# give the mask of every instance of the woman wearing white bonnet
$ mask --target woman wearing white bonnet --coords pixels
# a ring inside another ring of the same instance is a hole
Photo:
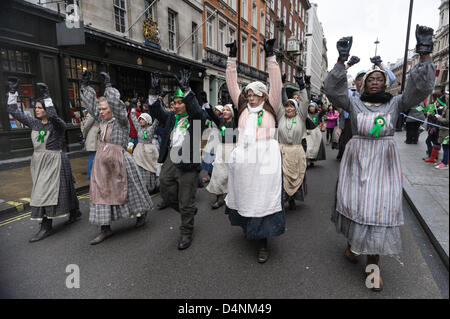
[[[152,142],[154,135],[159,123],[158,120],[153,121],[151,115],[147,113],[142,113],[137,119],[134,107],[131,111],[131,119],[138,134],[138,143],[133,153],[133,156],[139,169],[140,174],[145,182],[146,190],[150,195],[159,185],[156,174],[159,152],[156,146]]]
[[[308,110],[308,100],[305,83],[303,77],[296,77],[296,80],[300,87],[300,92],[299,96],[300,106],[295,99],[289,99],[279,108],[277,113],[278,127],[278,139],[282,156],[283,177],[284,199],[289,202],[289,206],[291,210],[295,210],[296,206],[295,201],[297,199],[303,201],[306,195],[306,184],[305,180],[306,166],[306,155],[302,143],[303,138],[306,133],[306,121]]]
[[[226,81],[233,103],[237,108],[237,116],[239,131],[239,139],[236,147],[232,152],[230,157],[228,183],[228,193],[225,199],[226,205],[226,212],[233,226],[241,226],[247,239],[252,240],[258,240],[258,263],[265,263],[269,256],[267,239],[285,233],[285,215],[282,203],[282,186],[281,157],[278,143],[274,137],[275,133],[276,113],[281,103],[281,92],[282,88],[280,68],[274,56],[273,47],[275,38],[263,43],[268,65],[269,80],[271,89],[269,94],[265,84],[258,82],[249,83],[242,95],[237,80],[237,71],[236,62],[237,48],[236,41],[226,45],[230,50],[226,72]]]
[[[222,117],[212,110],[210,104],[205,104],[205,108],[210,118],[218,128],[219,132],[219,141],[215,148],[215,158],[210,182],[205,190],[217,196],[215,202],[211,205],[212,209],[218,209],[225,204],[224,196],[228,193],[228,166],[231,154],[235,146],[237,138],[237,133],[236,129],[238,125],[237,118],[234,116],[235,112],[232,104],[227,104],[224,106],[220,106],[222,110]]]

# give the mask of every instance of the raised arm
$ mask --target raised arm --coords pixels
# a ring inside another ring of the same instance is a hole
[[[17,104],[18,92],[19,83],[19,79],[15,77],[8,77],[8,85],[9,89],[7,107],[7,111],[18,121],[32,129],[36,126],[39,125],[40,121],[28,115],[23,113],[19,108]]]
[[[101,119],[99,115],[97,104],[96,92],[93,88],[89,86],[84,86],[86,87],[81,88],[81,101],[82,105],[95,120],[99,122],[101,121]]]
[[[136,115],[136,111],[134,107],[133,109],[131,109],[130,113],[130,117],[134,126],[136,129],[137,131],[140,127],[140,125],[138,119]]]
[[[332,104],[345,110],[348,112],[351,112],[350,99],[348,95],[347,72],[345,67],[343,63],[338,62],[335,66],[329,73],[326,78],[324,82],[324,90],[327,97]]]
[[[163,105],[164,105],[162,99],[156,99],[155,103],[149,104],[149,112],[152,117],[152,118],[157,120],[161,123],[165,124],[168,118],[171,114],[171,112],[166,111]],[[149,95],[149,99],[150,101],[150,97]]]
[[[270,88],[269,95],[269,102],[276,112],[281,104],[282,87],[283,87],[281,79],[281,74],[279,66],[274,55],[267,58]]]
[[[237,49],[237,45],[235,40],[231,43],[226,44],[226,47],[230,48],[228,62],[227,60],[226,75],[226,79],[227,87],[234,105],[239,106],[239,97],[241,93],[237,80],[237,67],[236,63]]]
[[[106,87],[105,92],[105,96],[108,102],[108,104],[115,118],[119,123],[122,127],[127,127],[130,125],[129,124],[126,107],[122,100],[120,100],[120,94],[118,90],[112,87]]]
[[[294,76],[294,78],[299,87],[300,91],[299,101],[300,100],[298,107],[299,106],[298,112],[301,119],[305,120],[308,114],[309,101],[308,96],[307,88],[307,84],[310,80],[311,79],[306,76]]]
[[[46,106],[47,116],[48,120],[53,124],[55,128],[61,130],[65,130],[67,126],[63,119],[57,115],[57,113],[55,107],[54,108],[53,104],[49,105],[47,99],[44,102]],[[50,102],[51,104],[51,100],[50,98]]]
[[[432,59],[428,56],[421,57],[420,63],[414,66],[411,71],[408,81],[406,85],[404,93],[400,96],[399,111],[401,112],[405,112],[413,106],[417,105],[425,99],[432,92],[434,88],[435,78],[435,67],[432,63]]]
[[[205,107],[206,110],[210,118],[217,126],[218,127],[220,127],[220,119],[215,112],[211,107],[208,103],[208,105],[210,107]]]

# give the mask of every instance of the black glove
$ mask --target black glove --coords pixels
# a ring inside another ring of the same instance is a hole
[[[81,82],[81,87],[84,87],[88,85],[92,74],[90,70],[87,70],[83,72]]]
[[[149,90],[149,95],[159,95],[160,93],[160,74],[158,73],[151,73],[150,78],[151,76],[151,87]]]
[[[15,93],[17,91],[19,84],[19,79],[16,77],[8,77],[8,81],[9,93]]]
[[[285,74],[283,74],[281,78],[283,85],[286,81],[287,75]]]
[[[174,75],[179,84],[180,87],[183,92],[185,92],[189,91],[190,87],[190,85],[189,84],[191,75],[191,71],[187,69],[182,69],[184,70],[180,71],[180,77],[179,77],[176,75]]]
[[[264,49],[266,56],[266,58],[273,56],[274,56],[274,49],[275,39],[271,39],[267,41],[265,39],[264,42]]]
[[[337,43],[337,49],[339,53],[339,56],[338,61],[342,61],[343,62],[347,61],[350,53],[350,50],[352,46],[352,38],[351,36],[349,37],[345,37],[340,39]]]
[[[229,52],[229,57],[231,57],[233,58],[237,56],[237,47],[236,40],[235,40],[232,42],[224,45],[231,50]]]
[[[303,76],[294,76],[295,80],[298,85],[300,89],[301,90],[305,89],[306,86]]]
[[[102,77],[105,87],[106,88],[111,87],[111,82],[109,74],[105,72],[101,72],[100,75]]]
[[[304,80],[305,80],[305,84],[308,85],[312,84],[311,83],[311,76],[309,76],[305,75]]]
[[[169,93],[169,90],[165,88],[164,88],[159,95],[162,99],[163,98]]]
[[[356,56],[352,56],[348,62],[347,63],[348,66],[350,67],[360,62],[360,58],[359,58]]]
[[[40,83],[36,83],[36,84],[38,91],[38,97],[44,99],[49,98],[49,91],[48,87],[45,83],[39,82]]]
[[[380,56],[376,56],[371,58],[370,57],[370,61],[375,65],[379,67],[381,67],[381,65],[382,61]]]
[[[434,30],[431,28],[425,26],[421,26],[417,25],[416,28],[416,41],[417,39],[416,52],[420,55],[426,55],[432,53],[433,49],[433,34]]]

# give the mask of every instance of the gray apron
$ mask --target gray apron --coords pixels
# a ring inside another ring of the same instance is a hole
[[[39,131],[33,130],[31,134],[34,150],[31,160],[31,166],[30,164],[33,186],[31,196],[30,206],[40,207],[57,205],[60,185],[61,157],[61,151],[46,150],[46,145],[50,132],[47,131],[43,142],[38,141]]]

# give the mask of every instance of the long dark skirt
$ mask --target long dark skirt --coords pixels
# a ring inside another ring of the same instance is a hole
[[[58,205],[39,207],[31,206],[31,220],[40,220],[44,217],[50,218],[50,219],[54,218],[65,217],[73,210],[79,209],[79,202],[76,194],[75,185],[74,187],[75,181],[73,176],[69,159],[65,152],[61,152],[61,162],[60,181],[60,185],[58,199]]]
[[[229,219],[232,226],[239,226],[242,228],[245,235],[248,240],[256,240],[279,236],[285,232],[285,207],[283,197],[281,193],[280,200],[281,198],[282,211],[277,212],[266,216],[257,218],[255,217],[245,217],[240,215],[237,210],[230,209],[226,206],[225,210],[225,214],[227,214]],[[281,188],[283,190],[283,184]]]

